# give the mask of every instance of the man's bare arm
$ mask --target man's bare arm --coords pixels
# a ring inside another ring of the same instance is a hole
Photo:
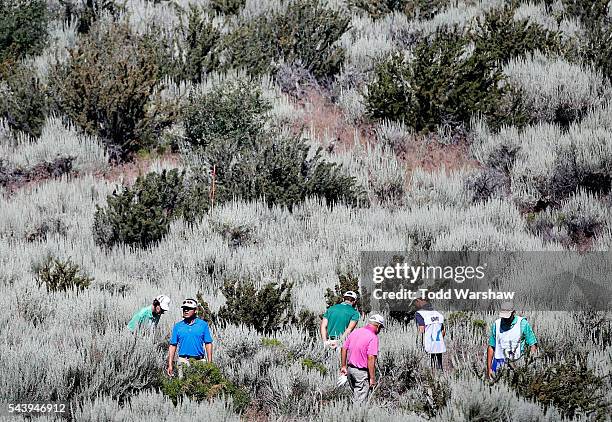
[[[176,350],[176,345],[170,345],[168,351],[167,373],[167,375],[172,377],[173,375],[173,366],[174,358]]]
[[[211,363],[212,363],[213,353],[213,347],[212,343],[206,343],[205,346],[206,353],[208,362]]]
[[[490,377],[494,377],[494,373],[492,370],[492,364],[494,353],[494,348],[490,346],[488,346],[487,353],[487,373]]]
[[[320,332],[322,340],[322,341],[326,341],[327,339],[327,330],[328,322],[327,318],[322,318],[320,326]]]
[[[370,384],[370,385],[374,385],[376,383],[375,372],[375,367],[377,356],[375,355],[368,355],[368,363],[367,361]]]

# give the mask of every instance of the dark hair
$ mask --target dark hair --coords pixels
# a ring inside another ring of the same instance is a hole
[[[158,299],[154,299],[153,302],[153,306],[160,306],[160,303]]]

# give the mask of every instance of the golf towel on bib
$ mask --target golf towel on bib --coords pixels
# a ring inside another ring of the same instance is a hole
[[[420,310],[416,312],[423,318],[425,326],[424,337],[424,347],[426,352],[431,353],[442,353],[446,352],[446,349],[442,333],[444,319],[443,315],[436,311],[432,310]]]

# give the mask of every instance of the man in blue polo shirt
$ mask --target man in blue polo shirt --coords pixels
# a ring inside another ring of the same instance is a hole
[[[207,322],[196,317],[197,302],[193,299],[185,299],[182,304],[183,320],[178,322],[174,325],[170,341],[167,371],[168,376],[173,376],[173,371],[174,357],[178,346],[178,366],[179,378],[182,378],[182,369],[183,365],[189,365],[189,359],[202,360],[206,357],[208,363],[212,362],[212,339]]]

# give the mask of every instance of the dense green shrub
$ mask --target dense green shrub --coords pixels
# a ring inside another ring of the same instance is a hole
[[[49,18],[47,10],[47,4],[45,0],[0,0],[0,63],[9,60],[19,59],[31,54],[36,54],[41,51],[48,37],[47,28]]]
[[[123,9],[121,5],[113,0],[59,0],[63,8],[63,19],[68,22],[73,21],[77,21],[76,29],[79,34],[86,34],[94,24],[103,14],[107,13],[116,18]]]
[[[36,279],[39,286],[45,286],[48,292],[52,292],[72,290],[76,290],[81,291],[88,287],[93,279],[82,273],[80,267],[69,259],[65,261],[52,257],[48,257],[40,264],[35,266],[34,270]]]
[[[246,3],[246,0],[211,0],[211,6],[214,11],[227,15],[233,15],[237,14],[243,8]]]
[[[312,338],[316,337],[319,329],[320,320],[320,316],[316,314],[312,311],[303,308],[293,317],[293,324],[310,335]]]
[[[212,325],[216,323],[217,318],[215,313],[211,310],[209,305],[207,301],[205,301],[201,292],[196,293],[196,299],[198,303],[197,317],[207,322]]]
[[[486,51],[490,54],[494,60],[505,63],[512,58],[522,56],[537,50],[543,53],[556,53],[562,51],[561,33],[547,30],[537,23],[526,19],[520,20],[514,20],[515,7],[506,4],[503,8],[491,10],[478,18],[476,26],[471,34],[477,50]]]
[[[473,113],[480,113],[493,119],[499,116],[504,91],[499,84],[503,77],[493,55],[484,50],[476,49],[472,53],[467,52],[469,40],[457,32],[447,32],[440,30],[431,38],[422,40],[415,48],[413,61],[408,63],[402,54],[394,54],[376,66],[374,80],[369,84],[366,99],[367,112],[374,118],[398,120],[419,131],[432,130],[444,121],[451,123],[468,123]]]
[[[350,19],[333,10],[323,7],[320,0],[292,0],[287,2],[286,9],[239,22],[237,26],[224,40],[227,51],[227,65],[234,67],[244,67],[251,75],[259,75],[275,70],[275,66],[280,60],[289,63],[300,62],[318,78],[334,75],[339,71],[344,58],[344,49],[335,44],[348,28]]]
[[[48,107],[48,101],[44,87],[33,69],[20,65],[0,66],[0,118],[4,118],[12,130],[19,130],[32,137],[40,136],[45,120]]]
[[[133,152],[150,145],[153,141],[142,136],[146,131],[147,124],[153,117],[148,114],[149,99],[159,78],[159,66],[155,58],[154,47],[142,37],[131,32],[127,24],[108,25],[95,25],[88,34],[79,40],[76,47],[70,51],[70,59],[64,64],[60,64],[52,70],[50,77],[51,90],[57,107],[75,123],[89,133],[96,134],[104,141],[111,160],[119,161],[128,159]]]
[[[449,4],[450,0],[349,0],[349,5],[365,11],[374,19],[379,18],[387,14],[395,11],[405,13],[409,18],[426,20],[434,17],[438,13],[445,9]]]
[[[343,302],[343,294],[348,291],[353,291],[359,294],[356,307],[362,315],[368,315],[371,311],[370,298],[367,289],[359,287],[359,277],[350,272],[346,273],[337,273],[338,280],[333,290],[328,288],[326,290],[325,295],[326,305],[329,307],[339,303]]]
[[[202,74],[218,69],[219,64],[220,32],[212,23],[211,18],[206,15],[201,8],[191,4],[188,10],[180,9],[180,21],[176,29],[169,33],[153,25],[147,36],[151,42],[158,46],[156,50],[162,73],[176,80],[186,80],[196,83],[202,82]]]
[[[350,0],[346,3],[351,7],[363,10],[370,16],[375,19],[379,18],[387,14],[395,11],[402,12],[405,8],[409,0]]]
[[[514,371],[504,372],[504,378],[517,393],[529,399],[534,399],[546,407],[555,406],[562,412],[564,417],[572,419],[579,414],[585,414],[594,420],[605,420],[610,411],[611,405],[606,399],[604,378],[600,377],[589,368],[583,356],[578,354],[564,361],[559,361],[551,363],[521,366]]]
[[[226,302],[219,310],[217,316],[220,323],[225,324],[229,323],[237,325],[242,324],[252,327],[260,333],[270,334],[288,325],[292,321],[291,308],[291,295],[292,283],[284,281],[280,283],[268,283],[258,290],[251,281],[241,282],[234,280],[226,280],[220,290],[226,298]]]
[[[569,17],[579,18],[580,22],[587,27],[598,24],[607,19],[608,11],[608,0],[562,0],[565,14]]]
[[[243,411],[250,402],[250,398],[247,392],[233,384],[232,382],[225,378],[217,366],[212,363],[205,363],[193,361],[190,365],[184,368],[184,375],[182,379],[174,378],[165,378],[162,383],[162,392],[168,396],[176,404],[181,397],[186,396],[193,400],[198,401],[208,400],[221,395],[225,395],[232,398],[234,409],[239,412]]]
[[[583,49],[583,55],[585,60],[590,63],[606,77],[612,82],[612,25],[595,25],[587,30],[585,45]]]
[[[215,202],[222,202],[237,196],[248,200],[263,197],[268,204],[284,205],[290,208],[310,196],[321,196],[331,203],[341,201],[354,205],[364,202],[364,192],[356,183],[355,179],[345,174],[339,165],[325,161],[320,150],[314,150],[302,139],[278,133],[272,129],[268,129],[270,104],[262,98],[260,90],[244,82],[239,82],[219,86],[202,96],[192,98],[185,112],[186,137],[196,153],[207,163],[207,168],[198,173],[208,175],[215,168]],[[211,182],[208,177],[200,177],[199,186],[205,186]]]
[[[182,212],[182,205],[185,201],[184,174],[175,169],[168,171],[164,170],[160,173],[150,173],[144,177],[139,177],[132,187],[126,187],[107,196],[107,207],[97,206],[94,217],[93,232],[95,243],[101,246],[111,247],[119,243],[135,246],[146,247],[161,240],[168,231],[171,220]]]
[[[255,148],[258,139],[264,131],[264,127],[269,118],[268,114],[271,109],[271,104],[262,97],[261,89],[245,81],[238,81],[217,86],[209,92],[200,96],[192,96],[185,112],[185,137],[192,146],[206,148],[215,142],[235,144],[231,148],[239,150],[247,148],[251,149]]]

